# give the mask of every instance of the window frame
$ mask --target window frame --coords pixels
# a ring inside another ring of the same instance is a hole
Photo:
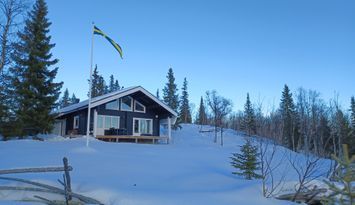
[[[146,106],[145,106],[141,103],[139,101],[135,100],[134,105],[134,111],[137,112],[142,113],[146,113]],[[143,111],[137,110],[136,108],[136,104],[138,104],[143,107]]]
[[[113,128],[118,129],[120,129],[120,122],[121,118],[120,116],[110,115],[99,115],[103,117],[102,118],[103,122],[102,120],[103,127],[101,128],[102,127],[98,127],[99,129],[105,129],[105,130]],[[117,118],[117,127],[113,126],[112,127],[113,123],[113,118]],[[106,119],[110,118],[108,119],[110,119],[109,122],[110,120],[110,124],[107,128],[106,123]]]
[[[80,123],[80,116],[79,115],[75,115],[73,118],[73,129],[79,129]]]
[[[127,96],[120,98],[120,103],[119,107],[121,111],[129,111],[133,112],[134,108],[134,101],[133,103],[134,99],[130,96]],[[122,104],[122,99],[125,98],[127,97],[131,99],[131,107],[130,105],[131,109],[123,109],[122,106],[123,102]]]
[[[153,131],[154,121],[152,118],[133,118],[133,135],[137,135],[148,134],[153,135]],[[150,121],[150,128],[148,133],[141,133],[141,127],[140,125],[141,121]],[[135,131],[136,120],[138,120],[138,133],[136,132]]]
[[[120,110],[120,103],[118,99],[117,99],[113,101],[111,101],[105,104],[105,109],[108,110]],[[113,103],[116,102],[117,106],[117,108],[112,109],[107,107],[108,104]]]
[[[97,126],[96,124],[97,128],[102,129],[104,129],[104,123],[105,119],[104,121],[104,115],[97,115]],[[101,118],[101,122],[100,120]]]
[[[102,129],[106,130],[112,128],[119,129],[120,127],[120,116],[110,115],[98,115],[98,119],[101,118],[102,118],[102,127],[99,126],[99,123],[98,123],[97,122],[97,127],[98,129]],[[113,118],[117,118],[117,127],[116,127],[111,126],[113,125]],[[106,118],[109,118],[110,120],[110,126],[108,127],[106,127]],[[98,121],[99,122],[99,119]]]

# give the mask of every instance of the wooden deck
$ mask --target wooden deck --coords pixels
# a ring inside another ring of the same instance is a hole
[[[160,136],[138,136],[120,135],[99,135],[95,137],[97,138],[97,139],[108,142],[125,142],[144,143],[150,143],[155,144],[160,141],[161,141],[167,144],[169,143],[169,139],[168,137]]]

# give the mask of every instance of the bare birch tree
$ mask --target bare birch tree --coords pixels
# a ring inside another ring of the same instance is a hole
[[[276,153],[279,150],[275,142],[269,139],[259,138],[258,141],[258,148],[259,152],[260,164],[262,180],[262,192],[264,197],[268,198],[273,197],[279,193],[285,183],[285,181],[287,170],[285,167],[281,172],[275,173],[278,170],[282,169],[281,165],[282,165],[286,157],[286,152],[284,152],[279,159],[274,158]]]
[[[296,172],[297,176],[298,183],[295,186],[295,193],[292,198],[291,201],[295,201],[299,195],[303,192],[307,192],[311,190],[312,188],[312,182],[317,179],[318,179],[323,176],[326,176],[326,171],[322,172],[320,168],[322,164],[321,163],[320,158],[310,154],[302,155],[295,155],[294,153],[290,153],[288,159],[288,160],[291,165],[292,169]]]
[[[231,101],[223,97],[218,95],[217,91],[213,90],[214,91],[207,91],[206,94],[207,103],[212,112],[215,135],[214,142],[217,143],[217,138],[218,128],[221,128],[221,144],[223,147],[223,129],[224,121],[227,115],[231,113],[232,103]]]
[[[5,66],[9,64],[10,60],[9,58],[12,48],[11,44],[15,41],[18,28],[22,21],[20,18],[24,13],[27,7],[26,1],[20,0],[0,0],[0,10],[2,18],[0,20],[0,72],[3,73]]]

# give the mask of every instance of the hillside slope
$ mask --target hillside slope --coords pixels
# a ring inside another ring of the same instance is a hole
[[[244,143],[243,137],[231,130],[227,130],[225,134],[225,146],[213,143],[213,133],[199,133],[199,127],[195,125],[184,125],[182,130],[173,131],[173,143],[166,145],[159,145],[120,143],[110,143],[94,140],[90,141],[90,148],[86,148],[84,139],[61,140],[38,142],[40,141],[22,140],[0,142],[0,151],[1,157],[0,169],[5,169],[21,167],[32,167],[52,165],[60,165],[64,156],[69,157],[69,162],[74,168],[72,175],[72,182],[74,191],[94,197],[108,204],[133,205],[194,205],[198,204],[211,205],[260,204],[269,205],[290,204],[290,203],[262,197],[260,181],[247,181],[231,174],[233,170],[229,163],[231,154],[239,150],[239,146]],[[61,177],[59,173],[50,173],[46,174],[32,174],[20,175],[26,178],[56,184],[56,180]],[[0,195],[1,200],[15,200],[25,196],[25,193],[3,192]],[[1,186],[8,182],[0,181]]]

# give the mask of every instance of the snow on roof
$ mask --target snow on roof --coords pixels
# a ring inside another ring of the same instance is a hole
[[[142,87],[140,86],[134,86],[126,88],[120,90],[105,94],[101,96],[95,97],[91,99],[91,105],[96,104],[96,105],[100,104],[100,101],[104,101],[103,102],[107,99],[109,99],[117,95],[121,95],[125,93],[130,94],[129,90],[130,91],[135,90],[144,92],[151,98],[174,115],[177,116],[177,113],[174,111],[168,106],[163,102],[150,93]],[[58,117],[73,112],[84,109],[88,107],[88,100],[84,100],[84,101],[65,107],[56,111],[53,112],[58,115]]]

